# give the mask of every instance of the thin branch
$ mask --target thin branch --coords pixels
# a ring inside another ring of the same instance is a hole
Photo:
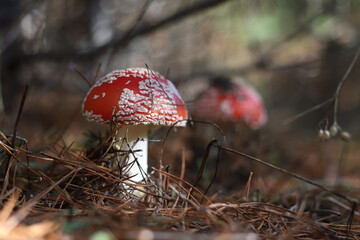
[[[334,101],[334,97],[332,97],[328,99],[300,113],[287,119],[283,122],[283,125],[286,125],[310,113],[323,107],[329,103]]]
[[[88,80],[84,74],[80,72],[77,68],[74,68],[74,70],[81,78],[82,79],[87,83],[89,87],[92,87],[92,83]]]
[[[25,87],[21,101],[20,105],[16,119],[14,128],[13,133],[11,145],[14,149],[15,145],[16,136],[18,128],[18,127],[20,120],[23,109],[25,102],[28,90],[28,86],[25,86]]]
[[[206,163],[209,157],[210,151],[213,145],[218,145],[218,140],[214,139],[208,143],[208,144],[202,159],[201,164],[198,171],[195,182],[194,182],[193,186],[196,187],[200,180],[203,172],[205,168]]]
[[[220,154],[220,149],[216,149],[218,150],[217,152],[216,163],[214,171],[214,174],[208,186],[205,190],[203,195],[205,196],[211,187],[212,185],[215,181],[218,171],[219,166]],[[201,203],[203,203],[204,198],[202,198]]]
[[[129,32],[122,36],[116,37],[108,43],[98,47],[92,47],[86,50],[72,49],[68,51],[54,51],[40,52],[33,54],[25,54],[19,58],[27,61],[29,58],[34,59],[42,59],[44,58],[58,60],[63,59],[67,59],[73,57],[83,58],[96,57],[102,54],[111,48],[125,48],[135,37],[142,36],[148,34],[165,27],[171,24],[187,18],[188,17],[199,13],[206,10],[217,6],[230,0],[204,0],[199,2],[196,2],[180,10],[172,15],[161,20],[153,24],[148,25],[144,25],[133,30],[129,36]]]
[[[125,40],[131,38],[131,37],[135,31],[135,29],[136,29],[143,18],[145,14],[149,8],[153,0],[147,0],[141,10],[132,26],[129,28],[123,36],[122,39]],[[122,48],[121,44],[114,44],[113,52],[112,56],[121,46]]]
[[[135,30],[138,26],[141,21],[145,15],[145,14],[149,8],[153,0],[147,0],[144,5],[141,9],[133,24],[126,30],[125,34],[123,34],[121,38],[120,37],[122,43],[112,45],[107,48],[111,50],[109,52],[108,50],[109,55],[106,61],[105,67],[106,66],[108,66],[110,62],[112,62],[117,52],[120,48],[124,47],[124,43],[128,41],[128,39],[132,39],[132,36]]]
[[[136,31],[135,29],[130,36],[127,35],[114,39],[109,43],[94,49],[92,49],[88,52],[82,54],[84,57],[89,56],[96,56],[101,54],[105,51],[111,47],[121,46],[123,47],[129,43],[135,37],[148,34],[166,26],[170,24],[183,19],[194,14],[198,13],[210,8],[215,7],[230,0],[203,0],[205,1],[197,2],[182,9],[170,16],[164,19],[157,22],[157,23],[150,25],[138,27]]]

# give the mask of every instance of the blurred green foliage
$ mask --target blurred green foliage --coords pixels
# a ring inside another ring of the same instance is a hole
[[[360,20],[359,11],[360,13],[360,1],[335,1],[331,0],[303,1],[288,1],[284,0],[270,1],[252,1],[240,0],[224,5],[215,13],[219,20],[216,22],[218,31],[228,35],[237,40],[241,44],[254,47],[273,42],[279,41],[285,36],[295,31],[301,24],[306,22],[309,18],[316,18],[304,31],[314,35],[322,40],[326,40],[344,35],[348,38],[357,30],[356,25]]]

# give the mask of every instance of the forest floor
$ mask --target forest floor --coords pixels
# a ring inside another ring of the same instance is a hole
[[[261,133],[246,135],[248,139],[255,139],[256,145],[241,144],[242,152],[235,147],[229,147],[221,141],[208,141],[195,136],[197,130],[190,126],[172,135],[173,130],[157,130],[163,133],[160,143],[150,144],[150,148],[158,151],[149,156],[156,160],[163,159],[167,166],[176,160],[181,163],[166,167],[161,168],[155,164],[147,181],[142,184],[134,182],[125,174],[127,166],[119,167],[118,163],[125,154],[112,151],[111,144],[112,136],[111,132],[97,134],[93,132],[81,135],[82,142],[73,142],[65,141],[63,136],[50,144],[32,145],[30,141],[17,135],[17,123],[21,121],[23,125],[32,124],[18,114],[13,134],[0,133],[1,156],[1,184],[0,239],[194,239],[360,239],[360,214],[357,209],[360,185],[359,179],[351,175],[339,177],[323,179],[324,169],[316,160],[320,156],[311,156],[306,159],[294,160],[287,164],[277,159],[293,157],[270,143],[268,135]],[[293,147],[292,153],[297,147],[296,142],[286,143],[282,141],[282,148]],[[176,151],[181,155],[173,154],[168,148],[180,145]],[[306,173],[316,181],[311,181],[299,174]],[[261,155],[272,163],[252,156]],[[193,146],[191,152],[185,150],[184,143],[187,149]],[[27,130],[33,126],[26,126]],[[279,166],[285,166],[288,170]]]

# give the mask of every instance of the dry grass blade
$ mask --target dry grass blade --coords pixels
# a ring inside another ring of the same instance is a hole
[[[36,223],[30,225],[26,225],[20,224],[21,220],[10,214],[13,212],[20,194],[20,191],[16,190],[14,194],[9,198],[7,202],[3,208],[0,212],[0,239],[23,240],[30,239],[39,239],[50,240],[60,239],[60,227],[59,223],[48,221],[44,221]],[[22,209],[23,207],[19,208]]]
[[[7,202],[3,208],[0,213],[0,226],[2,226],[10,216],[15,206],[16,202],[19,197],[19,191],[17,190],[16,189],[13,195],[9,198]]]
[[[86,82],[89,87],[92,87],[92,83],[87,79],[87,77],[76,68],[74,68],[74,70],[81,78],[82,79]]]
[[[182,179],[181,178],[167,172],[156,169],[153,169],[153,170],[161,175],[165,176],[171,180],[172,180],[174,184],[178,185],[186,194],[184,195],[190,197],[196,204],[193,206],[200,207],[200,203],[192,193],[194,191],[198,194],[208,202],[211,203],[211,200],[204,195],[201,191],[194,186],[188,182]],[[189,190],[187,190],[182,186],[184,185],[189,187]]]
[[[215,202],[203,195],[201,191],[183,179],[168,172],[154,169],[155,172],[167,179],[168,190],[161,194],[156,194],[159,190],[165,191],[153,186],[143,186],[150,189],[145,191],[146,197],[136,202],[130,195],[124,200],[124,195],[107,194],[111,188],[116,187],[123,178],[105,167],[96,164],[79,155],[75,154],[67,149],[61,148],[62,158],[44,152],[42,157],[37,156],[38,160],[59,162],[64,169],[66,174],[51,176],[41,173],[42,178],[52,185],[43,190],[34,198],[25,203],[18,211],[9,216],[15,205],[15,200],[0,214],[1,221],[13,219],[13,230],[17,229],[18,233],[22,231],[19,227],[22,219],[28,214],[30,209],[36,205],[36,213],[55,212],[62,209],[50,209],[46,206],[48,200],[43,204],[39,203],[39,199],[53,199],[53,201],[64,201],[73,208],[81,209],[82,214],[92,214],[95,209],[115,231],[117,224],[114,220],[124,216],[136,218],[140,216],[146,222],[170,226],[174,229],[199,232],[220,232],[225,230],[231,232],[230,226],[246,226],[247,231],[253,231],[262,237],[271,239],[275,236],[293,236],[297,238],[311,238],[326,239],[328,235],[343,238],[348,235],[350,239],[357,239],[351,237],[358,233],[360,228],[356,225],[346,229],[346,225],[324,224],[308,217],[278,206],[266,203],[253,203],[249,202],[234,204]],[[44,221],[37,225],[33,225],[31,230],[35,237],[36,229],[43,229],[45,233],[50,228],[60,229],[58,225]],[[78,181],[86,176],[88,180],[84,185]],[[205,198],[206,204],[202,206],[200,198]],[[50,191],[56,189],[58,193],[54,196]],[[104,187],[100,187],[96,182],[104,183]],[[22,154],[29,154],[26,152],[18,151]],[[157,219],[163,219],[159,224]],[[166,205],[161,204],[166,200]],[[124,191],[118,188],[118,192]],[[192,188],[193,193],[189,194]]]

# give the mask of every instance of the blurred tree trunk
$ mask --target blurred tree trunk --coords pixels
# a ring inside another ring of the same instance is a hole
[[[4,0],[0,2],[0,55],[0,96],[1,112],[5,111],[4,110],[4,100],[8,99],[13,91],[17,88],[17,78],[11,73],[17,73],[17,66],[12,63],[12,59],[16,56],[20,47],[18,40],[19,31],[16,24],[21,13],[21,1],[17,0]]]
[[[5,107],[5,111],[13,111],[14,107],[13,105],[15,99],[22,91],[24,85],[29,85],[30,89],[36,82],[42,81],[36,73],[36,65],[40,61],[31,61],[26,59],[26,55],[29,51],[34,53],[45,48],[68,52],[74,49],[85,45],[89,43],[91,39],[92,17],[98,6],[99,0],[83,0],[51,1],[39,2],[39,5],[31,4],[27,5],[18,0],[8,0],[0,2],[0,37],[5,40],[0,42],[1,46],[0,79],[2,84],[2,88]],[[26,14],[32,13],[35,10],[41,12],[44,16],[42,24],[45,24],[45,31],[39,33],[35,38],[30,40],[23,38],[20,28],[21,22]],[[54,60],[56,65],[65,65],[62,69],[66,69],[66,66],[74,56],[69,55],[66,59],[60,60]],[[25,45],[26,41],[36,41],[41,44],[39,49],[34,50],[32,44],[29,44],[29,50]],[[24,73],[24,66],[25,70],[34,69],[28,73],[26,80],[20,75]],[[46,59],[40,59],[42,62],[49,63]]]

